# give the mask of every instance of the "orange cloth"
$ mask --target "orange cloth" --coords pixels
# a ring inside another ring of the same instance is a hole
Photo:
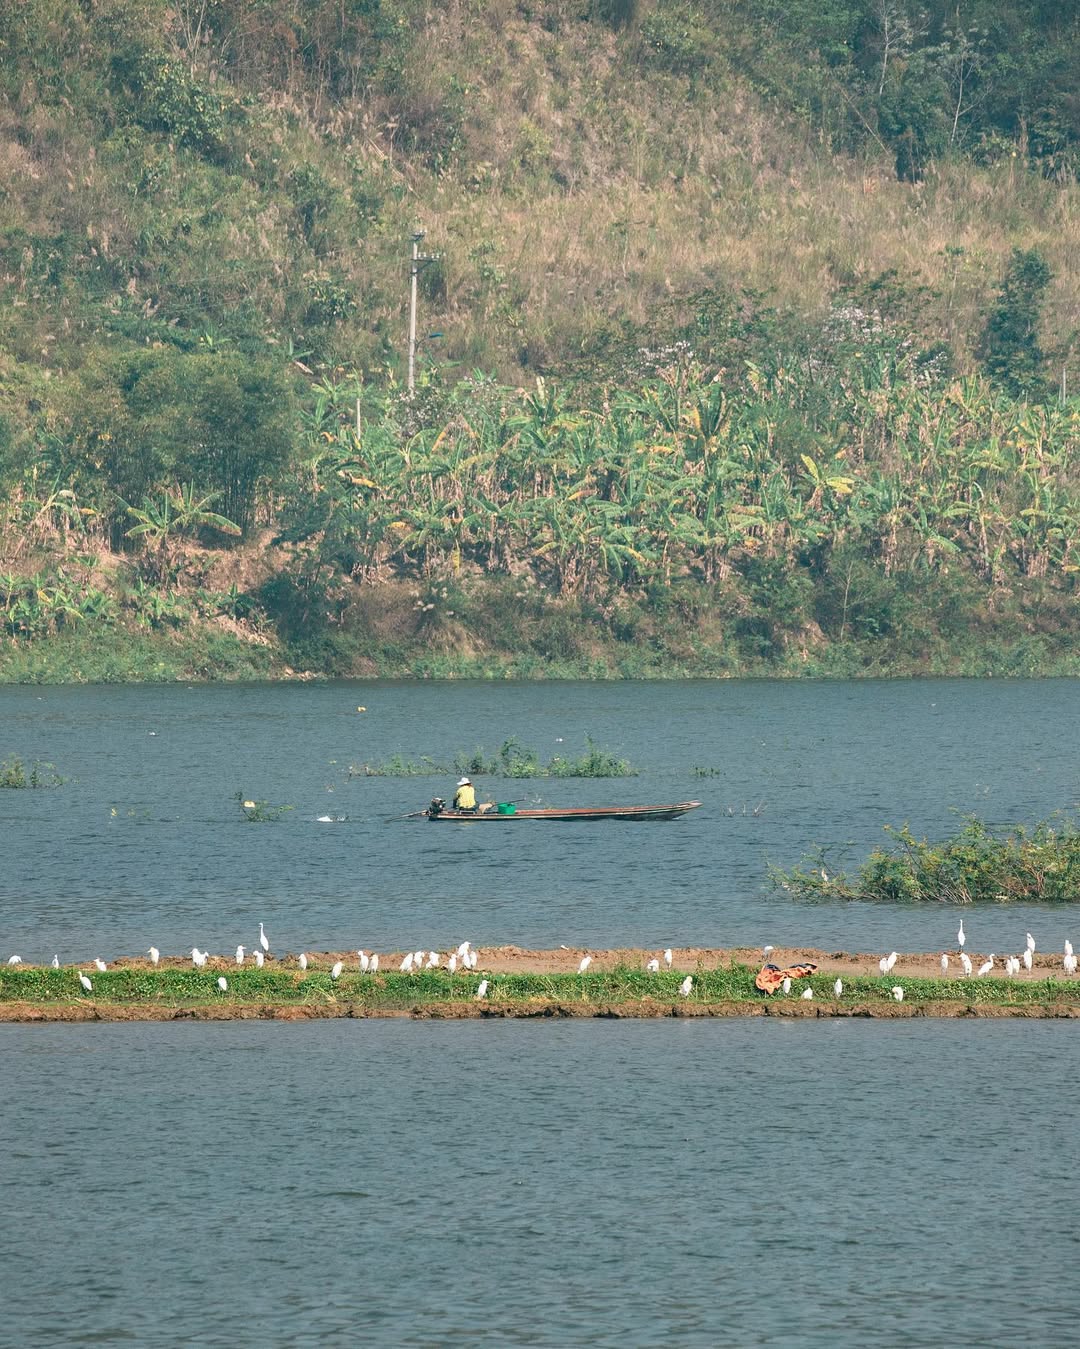
[[[815,963],[805,962],[783,968],[771,963],[766,963],[756,977],[755,984],[758,990],[770,995],[780,986],[785,978],[795,979],[805,977],[815,972],[818,968]]]

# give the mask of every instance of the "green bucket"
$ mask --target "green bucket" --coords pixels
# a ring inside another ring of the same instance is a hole
[[[503,802],[505,803],[497,803],[496,812],[499,815],[514,815],[516,812],[516,805],[512,803]]]

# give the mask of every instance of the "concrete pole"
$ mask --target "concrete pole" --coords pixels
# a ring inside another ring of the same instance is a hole
[[[416,324],[417,298],[417,280],[419,269],[419,240],[414,238],[412,242],[412,259],[410,269],[410,309],[409,332],[408,368],[407,387],[409,392],[414,391],[415,381]]]

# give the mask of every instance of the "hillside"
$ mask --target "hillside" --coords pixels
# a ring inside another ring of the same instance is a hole
[[[975,3],[966,10],[871,3],[458,3],[195,0],[16,0],[0,14],[0,584],[7,636],[0,677],[143,677],[275,670],[287,662],[325,671],[644,673],[1073,668],[1076,402],[1080,20],[1064,6]],[[410,236],[420,243],[418,391],[405,393]]]

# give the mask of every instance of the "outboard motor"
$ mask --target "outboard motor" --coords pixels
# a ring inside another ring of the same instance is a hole
[[[428,814],[429,818],[433,818],[439,815],[445,807],[445,799],[436,797],[432,799],[428,809]]]

